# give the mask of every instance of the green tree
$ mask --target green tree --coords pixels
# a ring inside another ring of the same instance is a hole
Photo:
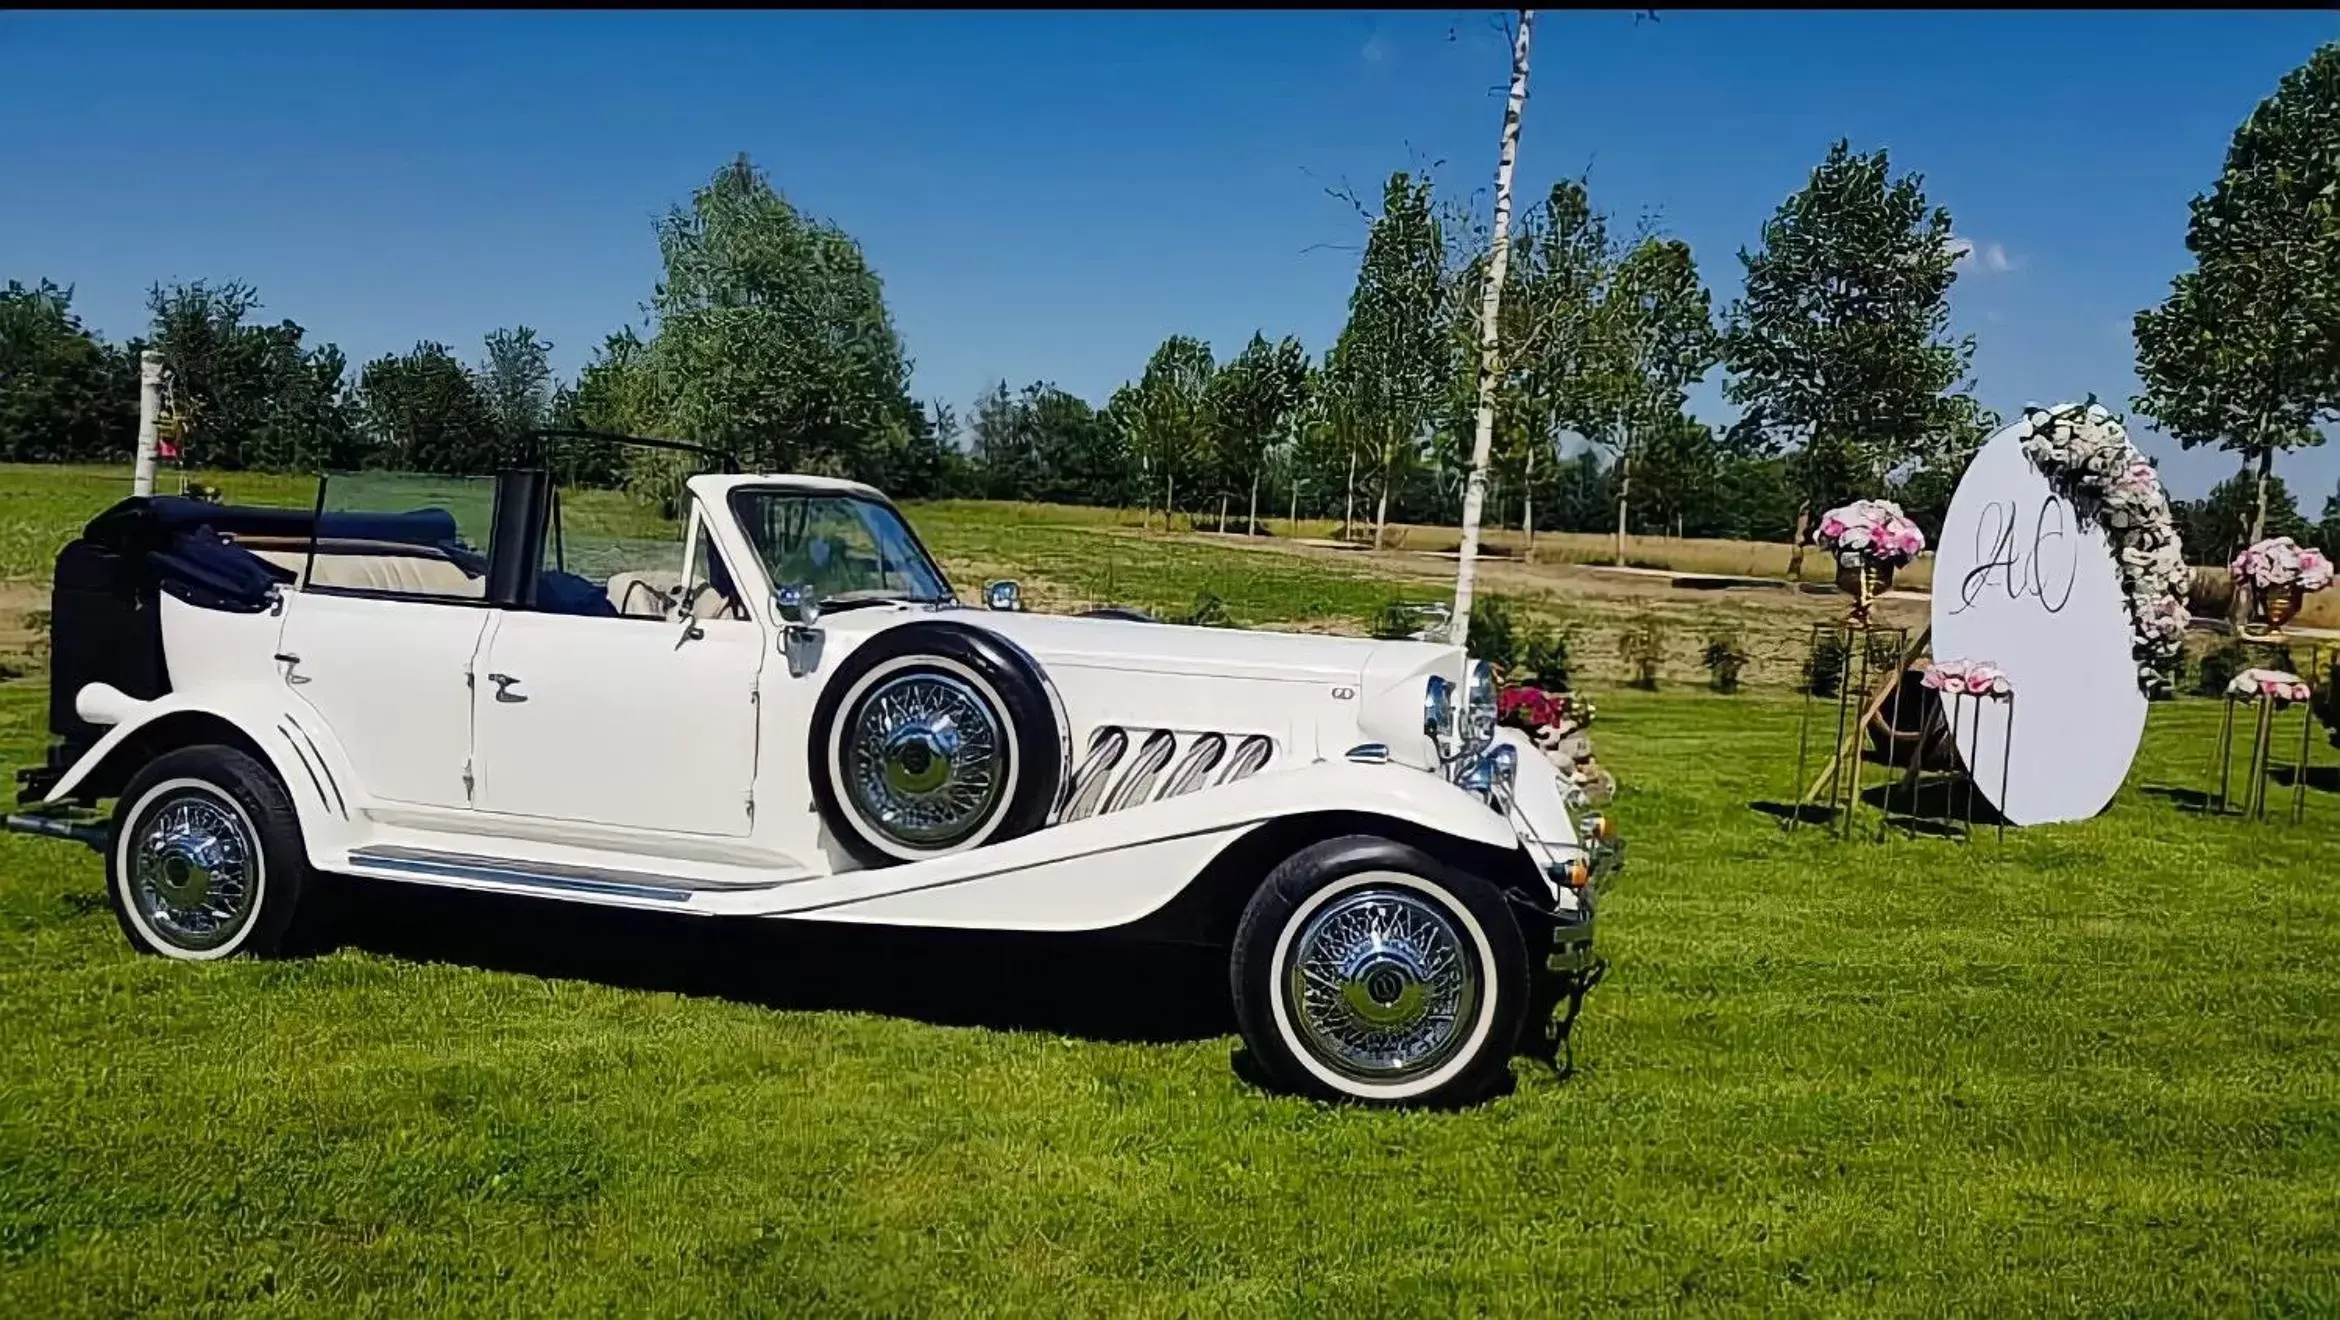
[[[2321,512],[2321,518],[2316,534],[2318,546],[2329,555],[2340,556],[2340,486],[2336,486],[2334,494],[2326,499]]]
[[[187,466],[286,470],[350,466],[364,458],[362,441],[352,424],[342,354],[331,345],[305,348],[303,328],[288,319],[271,326],[245,323],[262,304],[251,286],[235,282],[214,286],[200,282],[150,289],[153,343],[163,355],[182,432],[178,445]]]
[[[1222,498],[1248,487],[1247,530],[1256,535],[1260,483],[1274,449],[1285,443],[1304,403],[1310,372],[1307,354],[1297,339],[1286,337],[1273,345],[1256,331],[1244,350],[1217,370],[1210,384],[1209,406],[1211,463]]]
[[[118,349],[105,344],[83,326],[71,309],[72,290],[43,280],[34,288],[12,281],[0,293],[0,460],[19,462],[70,462],[127,457],[135,446],[137,415],[136,345]]]
[[[2188,448],[2211,443],[2239,454],[2256,487],[2245,537],[2255,541],[2267,527],[2267,488],[2276,451],[2321,443],[2320,425],[2340,416],[2340,158],[2340,43],[2334,42],[2285,77],[2235,133],[2213,192],[2194,198],[2186,240],[2196,268],[2177,276],[2164,303],[2135,317],[2138,372],[2145,389],[2134,404]],[[2234,618],[2247,617],[2247,591],[2235,592]]]
[[[1085,400],[1044,381],[1027,388],[1023,400],[1038,460],[1038,484],[1028,498],[1055,502],[1118,506],[1135,490],[1136,475],[1123,435],[1107,415],[1095,409]]]
[[[656,225],[665,274],[651,296],[652,326],[639,351],[605,355],[588,399],[624,400],[638,429],[651,435],[713,443],[745,465],[766,470],[869,476],[908,444],[917,407],[906,392],[909,368],[875,274],[857,242],[837,227],[802,214],[742,155]],[[633,455],[629,483],[644,493],[672,503],[689,463],[675,456]]]
[[[1450,285],[1443,228],[1433,209],[1430,185],[1397,171],[1386,182],[1381,213],[1371,221],[1347,322],[1328,361],[1338,379],[1335,391],[1353,415],[1374,459],[1378,502],[1373,543],[1377,549],[1384,540],[1392,491],[1421,462],[1424,431],[1455,372],[1455,336],[1443,308]]]
[[[476,378],[445,345],[425,341],[404,354],[388,355],[368,363],[360,373],[356,399],[364,424],[385,465],[402,471],[474,475],[492,471],[506,454],[506,437]]]
[[[1215,365],[1209,345],[1190,336],[1172,335],[1157,348],[1120,413],[1131,450],[1138,454],[1145,471],[1145,498],[1150,505],[1154,483],[1159,483],[1164,495],[1165,527],[1175,510],[1179,476],[1189,471],[1204,453],[1210,437],[1209,394]]]
[[[1731,439],[1749,453],[1786,452],[1797,503],[1790,573],[1799,573],[1814,508],[1847,496],[1881,493],[1887,475],[1943,446],[1946,435],[1989,429],[1993,422],[1968,395],[1973,340],[1947,338],[1947,293],[1956,276],[1950,213],[1927,203],[1919,175],[1892,176],[1885,150],[1857,156],[1839,139],[1802,189],[1785,201],[1763,227],[1759,251],[1740,250],[1746,288],[1728,315],[1722,355],[1731,374],[1725,397],[1746,410]]]
[[[1599,404],[1594,365],[1599,351],[1599,314],[1604,293],[1619,261],[1603,215],[1593,209],[1583,179],[1555,182],[1543,203],[1524,219],[1503,302],[1505,356],[1521,420],[1508,432],[1516,441],[1499,451],[1498,469],[1523,490],[1522,528],[1532,546],[1540,471],[1557,464],[1559,446],[1566,434],[1589,435],[1596,429]]]
[[[2182,541],[2190,562],[2224,567],[2245,547],[2262,538],[2288,536],[2304,544],[2313,544],[2318,529],[2306,519],[2280,476],[2267,475],[2263,488],[2256,472],[2240,471],[2219,482],[2201,501],[2189,503],[2184,531],[2191,537]]]
[[[1693,442],[1700,430],[1684,414],[1688,387],[1702,378],[1718,356],[1710,296],[1699,277],[1690,248],[1680,240],[1651,238],[1639,242],[1619,263],[1601,301],[1597,323],[1594,420],[1589,436],[1614,454],[1616,505],[1614,560],[1623,565],[1636,457],[1657,436],[1674,445]]]

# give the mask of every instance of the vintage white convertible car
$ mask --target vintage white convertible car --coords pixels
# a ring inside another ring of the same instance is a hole
[[[1519,1055],[1551,1057],[1602,965],[1591,951],[1594,890],[1619,853],[1608,828],[1520,733],[1497,727],[1491,674],[1451,645],[1170,626],[1122,610],[1075,618],[1022,611],[1013,583],[990,583],[982,609],[964,606],[895,506],[869,486],[805,476],[693,476],[680,540],[628,541],[569,514],[542,468],[471,480],[328,476],[313,510],[246,509],[171,497],[126,500],[95,518],[56,563],[49,763],[25,771],[14,828],[80,839],[103,852],[111,906],[139,950],[189,961],[277,950],[319,873],[667,912],[1005,931],[1107,931],[1209,941],[1228,950],[1237,1022],[1269,1079],[1306,1094],[1388,1104],[1454,1101],[1480,1093]]]

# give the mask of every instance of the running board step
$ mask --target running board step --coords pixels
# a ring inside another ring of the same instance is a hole
[[[391,845],[373,845],[356,849],[347,854],[350,865],[372,871],[411,875],[419,878],[482,882],[561,892],[588,893],[683,904],[702,894],[742,891],[743,886],[718,884],[643,872],[510,859]]]

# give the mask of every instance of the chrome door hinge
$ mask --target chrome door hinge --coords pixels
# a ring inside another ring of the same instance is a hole
[[[467,803],[473,799],[474,790],[473,761],[467,757],[462,770],[462,780],[466,794]]]
[[[755,799],[752,790],[745,796],[745,808],[748,819],[752,822],[755,815]]]

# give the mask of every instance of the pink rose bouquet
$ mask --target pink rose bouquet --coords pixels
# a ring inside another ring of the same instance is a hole
[[[1995,699],[2012,696],[2012,685],[2004,671],[1990,661],[1937,660],[1925,671],[1921,681],[1924,686],[1953,696],[1964,695]]]
[[[2241,672],[2228,685],[2227,694],[2231,699],[2250,700],[2262,696],[2272,698],[2279,704],[2311,700],[2312,692],[2308,684],[2298,675],[2276,670],[2253,668]]]
[[[2237,581],[2247,581],[2260,590],[2275,589],[2296,585],[2304,592],[2320,591],[2333,581],[2333,565],[2320,549],[2299,546],[2290,536],[2264,539],[2244,549],[2231,563],[2230,570]]]
[[[1880,500],[1863,500],[1824,512],[1815,532],[1815,543],[1835,553],[1841,563],[1854,567],[1861,559],[1897,567],[1911,561],[1926,548],[1923,533],[1895,502]]]

